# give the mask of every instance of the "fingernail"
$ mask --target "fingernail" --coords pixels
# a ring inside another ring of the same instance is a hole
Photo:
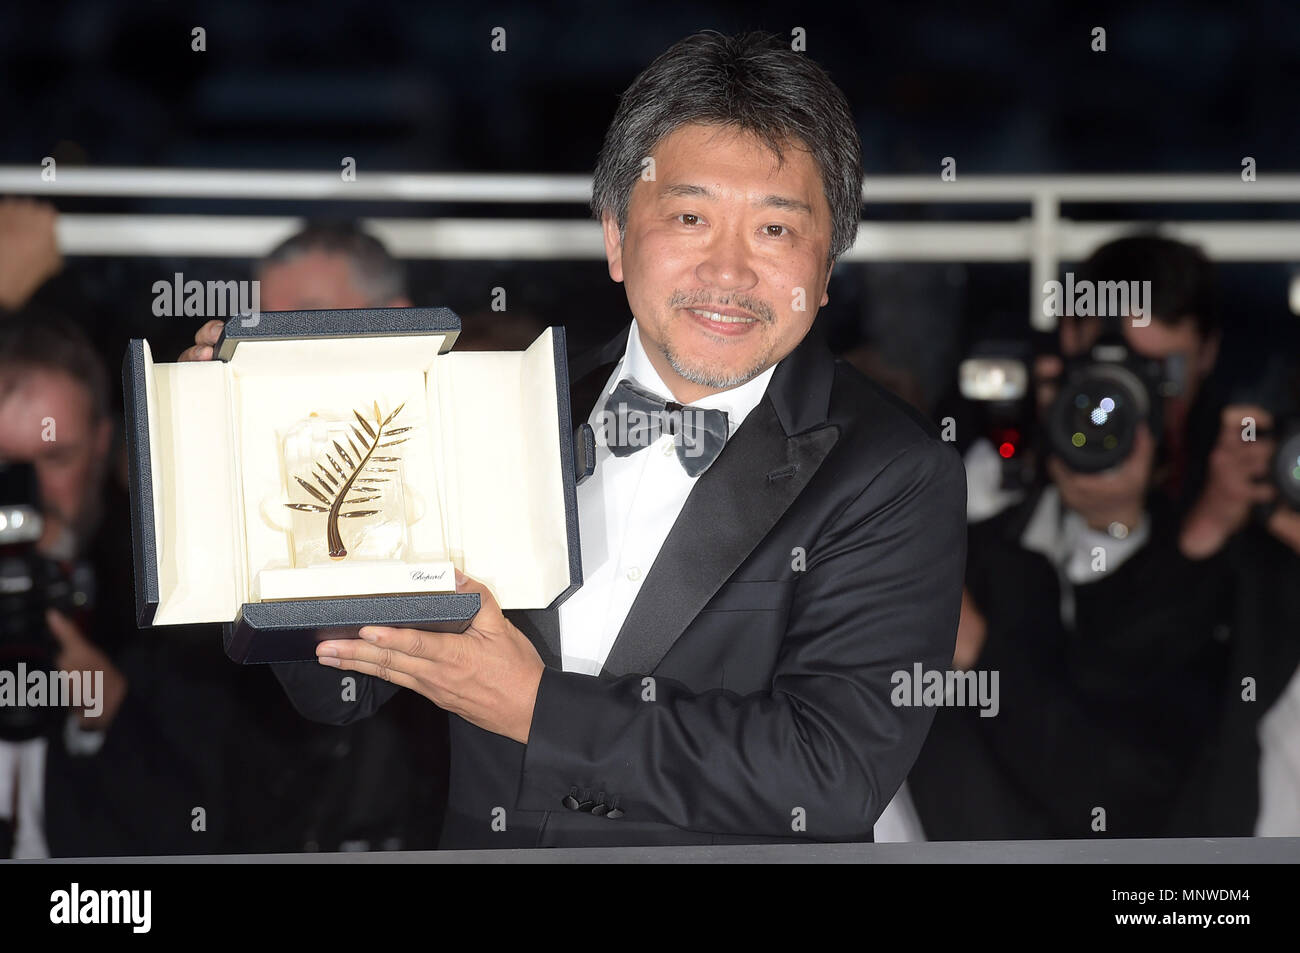
[[[322,657],[318,656],[318,662],[321,664],[333,667],[338,667],[341,665],[341,661],[337,658],[327,657]]]
[[[455,571],[455,579],[458,587],[464,584],[468,577],[457,568]]]
[[[367,628],[362,628],[359,632],[360,638],[369,642],[374,642],[377,640],[377,636],[373,629]]]
[[[338,650],[333,646],[327,643],[322,643],[317,646],[316,652],[318,657],[324,656],[333,657],[338,657]]]

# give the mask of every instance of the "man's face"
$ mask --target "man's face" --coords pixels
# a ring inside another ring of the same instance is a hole
[[[832,217],[818,168],[808,152],[795,143],[785,150],[783,165],[756,137],[723,127],[688,124],[672,132],[654,151],[654,179],[640,178],[631,193],[623,241],[612,215],[605,216],[604,233],[611,278],[623,282],[651,362],[679,402],[687,403],[746,382],[790,353],[806,335],[820,306],[826,305]],[[742,321],[718,323],[706,316],[713,312]]]
[[[88,390],[66,373],[53,370],[35,369],[17,372],[13,388],[0,399],[0,458],[11,462],[33,462],[37,474],[46,524],[40,545],[46,548],[59,541],[68,530],[83,544],[97,519],[102,480],[111,438],[111,423],[106,419],[95,419]]]
[[[376,304],[358,284],[351,262],[343,255],[312,251],[286,262],[264,267],[260,273],[260,308],[264,311],[320,310],[377,307],[407,307],[411,302],[402,298]]]

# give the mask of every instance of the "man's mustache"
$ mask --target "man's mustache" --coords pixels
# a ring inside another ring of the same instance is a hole
[[[767,302],[747,296],[732,296],[712,299],[698,296],[689,296],[679,293],[670,297],[669,309],[689,308],[712,309],[732,307],[743,309],[765,323],[771,323],[774,318],[774,309]]]

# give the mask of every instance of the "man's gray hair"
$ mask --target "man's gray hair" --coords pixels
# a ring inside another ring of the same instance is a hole
[[[792,145],[806,147],[819,168],[833,223],[829,259],[836,259],[854,244],[860,215],[862,182],[861,143],[847,98],[819,65],[772,34],[748,33],[732,37],[708,30],[681,40],[655,59],[623,94],[607,134],[595,170],[591,208],[595,219],[612,212],[623,236],[630,195],[643,170],[643,161],[665,137],[686,123],[726,126],[755,135],[782,160],[784,149]]]
[[[257,270],[260,275],[268,267],[289,262],[313,252],[341,255],[349,259],[358,289],[365,295],[371,307],[380,307],[397,298],[408,296],[405,268],[402,262],[392,256],[382,242],[352,222],[310,221],[303,229],[279,244],[259,263]]]

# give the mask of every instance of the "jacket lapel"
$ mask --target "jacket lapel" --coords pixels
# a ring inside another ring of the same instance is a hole
[[[602,671],[603,677],[652,672],[699,612],[756,547],[802,491],[836,443],[840,430],[826,421],[834,359],[815,323],[801,343],[777,366],[763,398],[729,440],[719,457],[698,479],[643,584],[616,639]]]
[[[640,590],[605,663],[601,677],[652,672],[697,614],[763,539],[811,479],[836,442],[840,430],[826,422],[834,359],[816,322],[802,341],[775,369],[764,397],[730,438],[721,454],[697,481]],[[626,345],[631,323],[605,344],[572,363],[571,404],[576,424],[587,421]],[[507,616],[533,641],[547,666],[563,667],[558,608],[510,611]]]

